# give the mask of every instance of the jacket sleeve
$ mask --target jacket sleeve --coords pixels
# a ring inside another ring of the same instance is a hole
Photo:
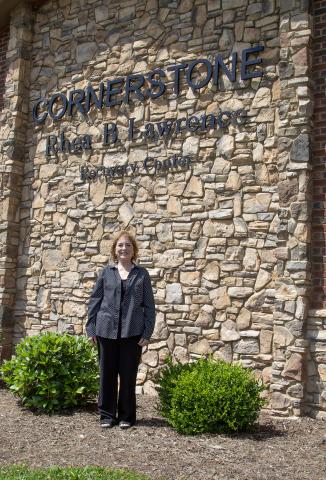
[[[100,274],[94,288],[89,301],[88,306],[88,320],[86,324],[86,331],[89,336],[96,336],[96,320],[97,314],[100,308],[103,299],[104,289],[103,278],[104,272],[104,268]]]
[[[144,331],[142,335],[143,338],[149,340],[154,330],[155,322],[155,305],[153,292],[150,278],[149,274],[146,269],[145,274],[143,290],[143,302],[145,323],[145,327]]]

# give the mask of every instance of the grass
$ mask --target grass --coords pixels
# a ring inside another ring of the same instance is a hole
[[[24,466],[13,466],[11,467],[0,467],[0,480],[150,480],[149,477],[127,470],[115,470],[99,467],[93,467],[89,466],[85,467],[61,467],[39,468],[34,469]]]

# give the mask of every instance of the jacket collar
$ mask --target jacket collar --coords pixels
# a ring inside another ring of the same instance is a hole
[[[110,264],[109,263],[108,268],[113,269],[117,269],[117,264]],[[139,269],[139,266],[135,263],[133,263],[133,266],[131,270],[131,272],[134,268]]]
[[[139,272],[140,271],[139,266],[134,263],[133,266],[133,267],[130,272],[127,279],[126,292],[130,289],[137,276]],[[117,264],[112,264],[108,266],[114,273],[115,276],[118,282],[120,279],[120,277],[118,273]]]

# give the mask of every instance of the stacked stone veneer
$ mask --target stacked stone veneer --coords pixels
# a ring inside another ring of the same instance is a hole
[[[14,306],[15,300],[18,246],[20,241],[20,212],[22,185],[26,152],[26,136],[29,119],[28,113],[31,47],[33,16],[29,7],[21,4],[13,13],[6,53],[6,79],[4,97],[4,107],[0,115],[0,254],[0,359],[7,357],[12,352],[14,324]]]
[[[271,410],[286,415],[299,415],[302,411],[305,392],[304,368],[308,353],[308,343],[304,331],[307,321],[310,272],[308,253],[310,239],[309,216],[309,186],[312,97],[310,74],[311,18],[304,1],[267,1],[253,3],[245,0],[202,1],[96,1],[61,0],[45,2],[35,15],[30,64],[29,117],[24,122],[27,132],[21,193],[20,235],[16,268],[15,311],[12,320],[15,344],[24,336],[47,330],[57,330],[81,334],[85,329],[87,301],[98,272],[108,262],[112,233],[126,226],[137,235],[140,245],[140,263],[150,269],[157,305],[157,325],[152,342],[144,354],[139,374],[139,391],[153,391],[152,375],[170,353],[182,363],[205,354],[250,366],[267,383]],[[188,89],[182,79],[180,95],[166,94],[159,99],[141,103],[136,99],[130,104],[100,111],[93,109],[87,117],[75,113],[72,118],[37,126],[31,121],[31,106],[38,98],[87,86],[133,73],[144,73],[155,67],[163,68],[198,58],[213,59],[218,52],[225,57],[258,44],[263,45],[263,77],[231,83],[224,76],[217,90],[210,84],[198,93]],[[127,141],[126,130],[128,119],[135,118],[136,127],[142,128],[145,123],[242,108],[249,110],[249,120],[246,124],[211,130],[201,134],[179,134],[166,142]],[[110,181],[80,181],[80,166],[111,166],[140,161],[150,156],[162,161],[175,154],[192,157],[192,168],[159,175],[136,175]],[[67,139],[86,134],[94,136],[92,152],[45,156],[46,136],[64,132]],[[102,146],[101,135],[104,122],[117,122],[123,140],[116,145]],[[15,84],[25,84],[17,65],[5,88],[10,92]],[[8,102],[6,114],[15,109],[15,100]],[[27,51],[30,39],[26,38]]]

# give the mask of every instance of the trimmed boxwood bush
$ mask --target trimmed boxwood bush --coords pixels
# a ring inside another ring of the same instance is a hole
[[[158,409],[162,416],[168,419],[170,414],[171,408],[171,404],[174,390],[177,384],[179,376],[184,372],[192,370],[195,366],[195,363],[190,363],[182,364],[178,362],[174,363],[172,362],[172,358],[168,357],[165,361],[165,365],[163,369],[158,372],[154,378],[154,382],[156,383],[156,389],[158,392],[159,398]]]
[[[159,411],[179,433],[192,435],[203,433],[229,433],[248,430],[257,419],[264,402],[260,395],[264,387],[261,383],[254,378],[252,371],[237,364],[230,364],[223,361],[215,361],[211,359],[201,359],[193,363],[184,365],[178,364],[172,366],[171,359],[166,368],[162,370],[156,379],[159,396]]]
[[[4,362],[0,370],[0,376],[13,392],[20,398],[23,405],[30,408],[48,412],[83,405],[95,396],[98,390],[98,374],[97,353],[95,348],[86,337],[48,332],[43,334],[25,338],[16,348],[16,355],[10,360]]]

